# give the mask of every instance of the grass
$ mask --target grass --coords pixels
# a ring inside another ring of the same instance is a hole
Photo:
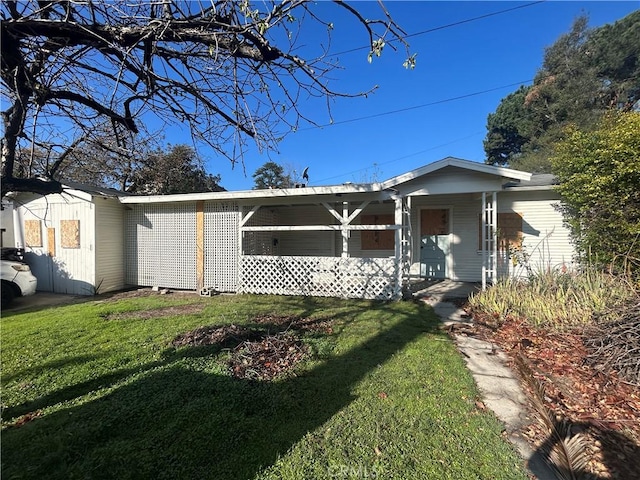
[[[207,299],[193,296],[161,296],[120,300],[105,300],[20,313],[2,313],[2,403],[3,407],[2,478],[117,478],[292,479],[312,478],[481,479],[526,479],[521,461],[501,435],[502,425],[490,414],[477,409],[475,384],[450,340],[436,328],[438,322],[431,309],[413,302],[387,303],[325,299],[258,296],[221,296]],[[271,382],[234,379],[229,375],[225,363],[230,351],[211,346],[174,348],[169,344],[176,335],[203,325],[234,324],[251,325],[253,316],[272,313],[334,320],[332,334],[306,333],[304,340],[315,354],[290,375]],[[169,306],[174,307],[169,316],[147,314]]]
[[[538,273],[526,279],[507,277],[502,279],[490,288],[471,297],[469,303],[474,312],[486,315],[500,322],[508,318],[525,319],[533,325],[553,327],[561,329],[590,323],[594,314],[602,313],[627,302],[635,295],[633,286],[622,278],[610,275],[589,267],[579,272],[564,272],[554,270]]]

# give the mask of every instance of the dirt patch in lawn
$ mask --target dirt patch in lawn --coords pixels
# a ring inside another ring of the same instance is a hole
[[[251,328],[233,325],[204,326],[177,336],[170,344],[175,348],[190,346],[218,345],[230,349],[230,357],[227,363],[231,375],[237,378],[244,378],[256,380],[271,380],[292,372],[299,363],[309,355],[309,347],[303,342],[303,335],[310,333],[332,334],[332,321],[328,319],[316,319],[277,315],[260,315],[253,318],[251,323],[256,326]]]
[[[237,378],[245,378],[259,380],[270,380],[290,372],[305,358],[308,352],[308,348],[297,335],[290,332],[283,332],[273,335],[268,335],[259,340],[251,341],[245,341],[233,349],[228,365],[231,375]]]
[[[170,344],[176,348],[187,346],[197,346],[218,345],[224,347],[234,346],[250,338],[259,338],[261,334],[253,330],[232,324],[228,325],[216,326],[203,326],[177,336]]]
[[[200,298],[196,292],[188,290],[178,290],[164,289],[154,290],[151,288],[135,288],[137,289],[126,290],[115,292],[111,292],[100,295],[99,298],[101,298],[105,301],[117,301],[122,299],[169,295],[173,297],[177,297],[181,298],[186,297],[195,297]]]
[[[581,330],[560,333],[544,328],[533,327],[522,321],[511,319],[498,326],[488,319],[489,325],[476,317],[476,323],[465,332],[496,344],[515,362],[516,357],[521,356],[530,368],[535,379],[544,389],[544,403],[556,418],[570,423],[573,434],[579,433],[586,441],[589,460],[586,470],[599,480],[640,478],[640,464],[637,460],[640,456],[640,387],[622,379],[614,370],[606,372],[594,367],[589,350],[585,344],[585,332]],[[537,422],[525,426],[520,433],[536,448],[548,448],[555,443],[542,423]],[[532,399],[535,394],[531,389],[530,382],[525,381],[523,386]]]
[[[279,327],[286,329],[306,331],[326,333],[329,334],[333,332],[332,325],[332,320],[328,319],[321,319],[303,318],[296,316],[268,315],[259,315],[254,318],[253,321],[258,324]]]
[[[132,311],[128,312],[121,312],[108,314],[103,317],[107,320],[117,320],[140,319],[153,319],[173,316],[197,314],[201,313],[206,306],[202,304],[188,304],[186,305],[172,306],[153,309]]]

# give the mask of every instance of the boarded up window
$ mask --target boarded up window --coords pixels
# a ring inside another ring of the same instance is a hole
[[[27,246],[32,247],[43,247],[42,236],[41,220],[25,220],[25,241]]]
[[[497,213],[497,231],[498,249],[506,251],[511,247],[519,248],[522,244],[523,237],[522,230],[522,214],[514,212]],[[478,249],[482,251],[482,214],[479,215],[478,230]]]
[[[449,234],[449,209],[423,209],[420,213],[420,224],[421,236],[440,235],[445,235]]]
[[[53,228],[47,228],[47,251],[50,256],[54,257],[56,254],[55,233],[55,229]]]
[[[395,247],[395,232],[392,230],[363,230],[361,233],[361,250],[393,250]],[[386,225],[395,224],[395,219],[393,214],[385,214],[381,215],[362,215],[362,225]]]
[[[80,239],[79,224],[79,220],[61,220],[61,244],[62,248],[80,248]]]

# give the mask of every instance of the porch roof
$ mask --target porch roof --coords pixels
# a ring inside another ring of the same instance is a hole
[[[330,186],[316,186],[297,188],[275,189],[266,189],[235,191],[213,192],[164,195],[132,196],[121,197],[120,202],[125,203],[152,203],[206,200],[228,201],[272,199],[278,199],[289,202],[297,199],[302,200],[312,197],[329,196],[340,196],[354,194],[365,194],[378,193],[383,191],[378,182],[371,184],[350,184]]]
[[[168,195],[122,196],[118,199],[123,203],[161,203],[205,200],[224,201],[264,201],[269,204],[279,200],[287,203],[308,202],[314,197],[340,196],[351,197],[374,196],[378,199],[389,199],[398,194],[396,188],[411,181],[426,177],[447,167],[453,167],[469,172],[493,176],[500,180],[509,181],[512,186],[515,182],[531,180],[532,174],[526,172],[474,162],[452,157],[451,156],[389,179],[383,182],[326,186],[312,186],[300,188],[272,189],[213,192]]]

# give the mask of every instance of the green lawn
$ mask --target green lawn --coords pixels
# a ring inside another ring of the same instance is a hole
[[[501,426],[493,416],[475,408],[476,391],[472,378],[448,337],[437,329],[437,319],[430,308],[414,302],[384,303],[327,299],[259,296],[222,296],[207,298],[179,294],[118,300],[106,299],[30,312],[4,312],[1,320],[3,429],[2,434],[2,478],[94,478],[293,479],[358,478],[429,479],[526,479],[521,460],[501,436]],[[232,378],[227,366],[230,350],[216,346],[172,348],[171,341],[179,334],[204,325],[237,324],[275,332],[276,326],[251,324],[259,314],[291,315],[333,322],[332,333],[302,332],[311,355],[292,373],[270,382]]]

